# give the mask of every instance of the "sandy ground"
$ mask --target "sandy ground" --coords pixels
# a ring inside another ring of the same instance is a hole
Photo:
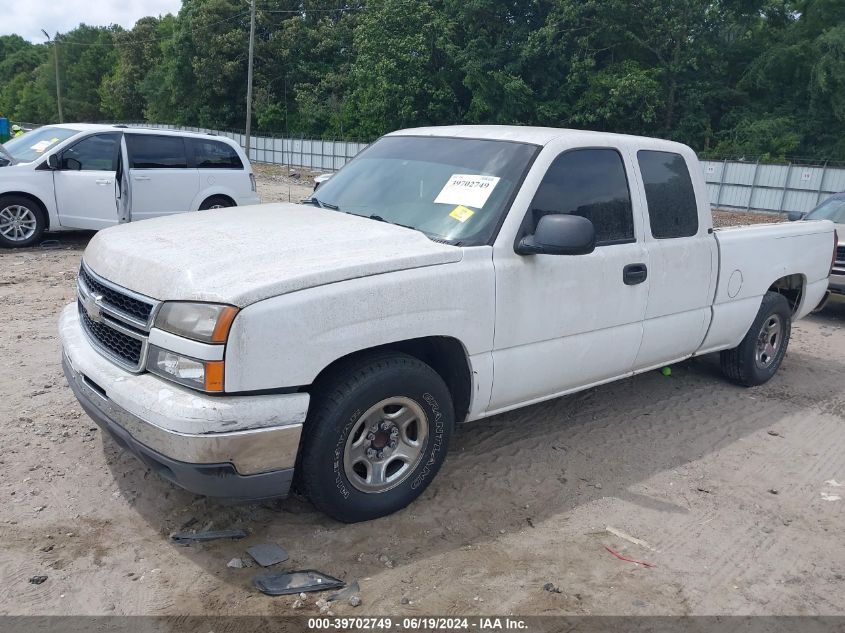
[[[56,326],[59,310],[74,298],[75,275],[88,234],[62,235],[60,248],[0,252],[0,352],[4,359],[0,393],[0,614],[317,614],[316,593],[294,612],[294,598],[269,598],[250,585],[258,570],[226,568],[249,545],[275,541],[289,550],[292,559],[281,568],[314,568],[361,585],[362,606],[332,605],[336,614],[845,614],[845,542],[842,538],[845,510],[845,474],[845,306],[834,306],[797,324],[782,371],[766,386],[745,390],[723,381],[713,357],[674,365],[670,378],[656,372],[460,427],[441,475],[414,505],[392,516],[366,524],[342,525],[324,517],[301,499],[250,506],[225,506],[182,492],[144,469],[98,430],[77,405],[61,374]],[[182,547],[171,544],[168,534],[185,526],[247,529],[248,539]],[[287,187],[310,188],[281,176],[260,178],[264,198],[287,196]],[[615,558],[606,548],[655,566],[648,568]],[[638,545],[606,531],[607,525],[646,542]],[[30,577],[48,576],[43,585],[30,584]],[[551,582],[561,593],[543,590]]]

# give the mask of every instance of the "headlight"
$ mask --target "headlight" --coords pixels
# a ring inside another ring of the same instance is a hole
[[[168,379],[183,385],[208,392],[222,392],[224,385],[224,361],[206,361],[193,358],[150,345],[147,358],[147,370]]]
[[[164,302],[156,317],[155,327],[183,337],[206,343],[225,343],[232,323],[238,311],[235,306],[207,303],[181,302]]]

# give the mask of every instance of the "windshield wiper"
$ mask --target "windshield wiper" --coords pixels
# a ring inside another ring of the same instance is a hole
[[[384,219],[381,215],[372,214],[374,215],[365,216],[370,219],[394,225],[413,230],[419,230],[412,226],[407,225],[396,222],[394,222]]]
[[[321,201],[315,196],[312,196],[304,201],[320,208],[324,208],[332,210],[340,210],[339,206],[329,203]]]

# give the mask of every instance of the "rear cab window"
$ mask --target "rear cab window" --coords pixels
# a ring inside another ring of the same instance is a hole
[[[222,141],[210,139],[188,138],[187,141],[193,152],[194,165],[199,169],[228,169],[243,170],[244,165],[237,151],[230,145]]]
[[[628,182],[622,157],[615,148],[586,148],[567,151],[557,156],[548,169],[533,199],[530,209],[530,226],[527,232],[532,234],[542,216],[550,214],[570,214],[584,217],[593,223],[596,233],[596,246],[635,242],[635,238],[632,206]]]
[[[643,180],[645,191],[652,236],[656,239],[669,239],[695,236],[699,226],[697,202],[692,182],[686,162],[680,154],[662,151],[639,150],[637,157]]]
[[[130,166],[134,169],[184,169],[188,167],[188,161],[184,138],[179,136],[136,134],[125,134]]]

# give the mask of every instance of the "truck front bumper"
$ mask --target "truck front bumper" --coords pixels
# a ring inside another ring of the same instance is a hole
[[[292,481],[302,428],[310,397],[304,393],[249,396],[210,396],[179,387],[150,374],[132,374],[121,369],[100,355],[91,345],[79,322],[76,305],[65,308],[60,321],[64,372],[70,386],[85,412],[119,444],[164,478],[193,493],[242,501],[286,497]]]

